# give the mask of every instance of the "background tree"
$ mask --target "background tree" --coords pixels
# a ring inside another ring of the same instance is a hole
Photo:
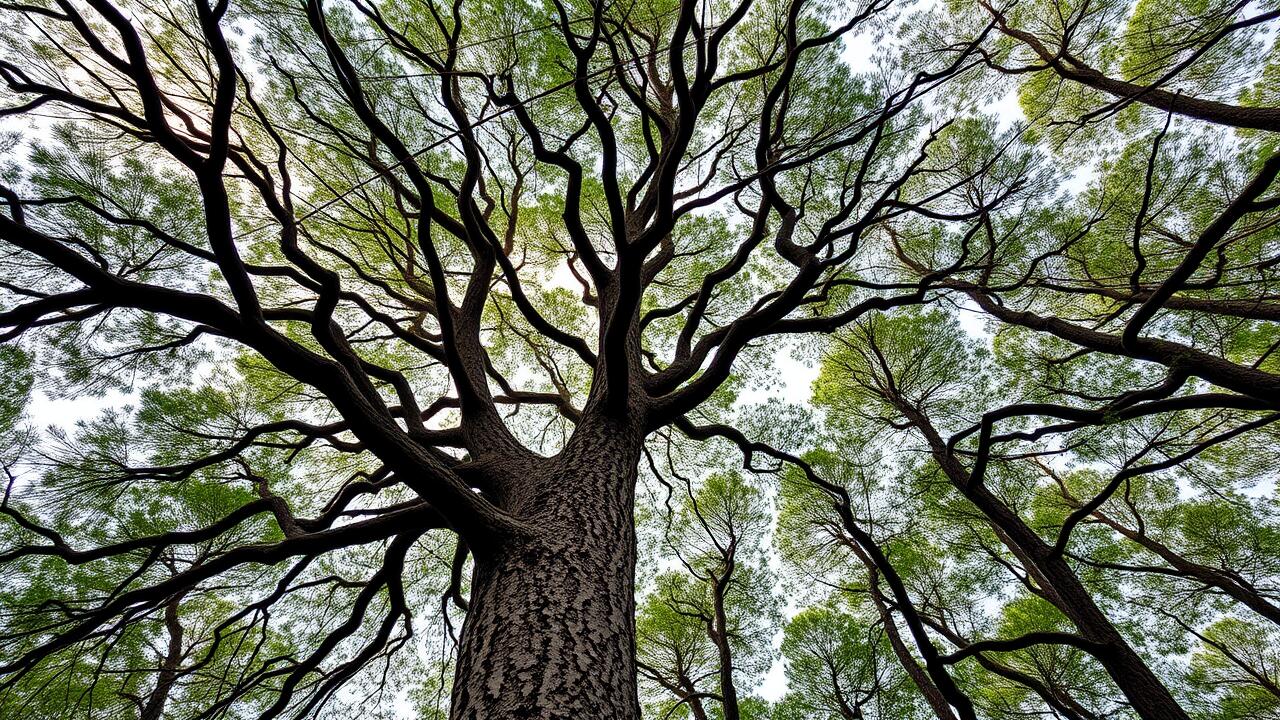
[[[666,556],[680,565],[655,577],[653,590],[638,613],[638,665],[641,676],[659,687],[659,698],[674,694],[676,703],[686,705],[689,716],[701,720],[708,717],[707,704],[718,708],[717,716],[729,720],[754,717],[750,711],[743,713],[749,692],[769,666],[772,637],[778,621],[774,578],[763,556],[772,518],[759,490],[745,484],[739,474],[718,474],[708,477],[695,492],[690,478],[683,478],[684,494],[669,520]],[[673,714],[680,708],[659,701],[659,714]]]
[[[778,718],[840,718],[844,720],[921,717],[906,677],[894,661],[882,630],[862,623],[854,616],[835,609],[816,607],[806,609],[794,617],[787,625],[782,643],[782,651],[787,660],[788,693],[782,700],[775,714]]]

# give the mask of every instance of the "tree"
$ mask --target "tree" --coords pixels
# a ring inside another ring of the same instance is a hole
[[[788,659],[789,693],[782,701],[777,715],[782,718],[838,718],[845,720],[918,717],[910,694],[906,692],[907,680],[893,661],[883,635],[852,616],[837,610],[817,607],[805,609],[788,623],[781,648]]]
[[[822,579],[813,604],[851,608],[853,620],[800,613],[782,642],[796,690],[774,712],[919,711],[966,720],[1032,712],[1084,718],[1130,713],[1146,720],[1191,717],[1195,688],[1217,683],[1236,717],[1266,711],[1266,649],[1225,654],[1241,623],[1277,622],[1274,476],[1280,397],[1274,56],[1257,53],[1278,15],[1245,3],[953,3],[954,8],[780,0],[628,3],[501,0],[367,2],[33,0],[0,3],[9,31],[0,51],[6,160],[0,172],[4,370],[3,574],[9,583],[0,630],[0,708],[21,713],[270,718],[352,710],[394,715],[405,693],[424,715],[476,718],[639,718],[637,653],[674,699],[659,712],[691,712],[711,698],[724,718],[764,713],[737,661],[770,656],[765,497],[779,495],[784,545],[839,549],[825,567],[785,550],[794,576]],[[653,512],[639,486],[683,484],[663,574],[637,613],[638,516]],[[764,386],[782,345],[823,366],[812,406],[782,417],[746,407],[739,390]],[[70,431],[38,433],[28,396],[37,383],[43,394],[110,406]],[[1019,97],[1026,120],[1010,124],[986,112],[992,97]],[[429,661],[409,661],[425,613],[437,619]],[[846,63],[853,39],[880,45],[865,68]],[[697,655],[654,668],[660,644]],[[735,451],[750,476],[730,473],[725,449]]]
[[[677,559],[681,569],[663,572],[655,578],[655,589],[638,612],[638,663],[641,676],[667,692],[656,693],[661,697],[674,694],[676,704],[663,708],[667,715],[686,705],[690,716],[698,720],[709,717],[704,705],[715,703],[723,720],[738,720],[751,715],[742,713],[747,691],[768,668],[770,641],[778,620],[773,578],[765,562],[764,550],[771,519],[758,490],[746,484],[739,474],[710,476],[695,493],[690,479],[685,478],[685,496],[671,518],[668,556]]]

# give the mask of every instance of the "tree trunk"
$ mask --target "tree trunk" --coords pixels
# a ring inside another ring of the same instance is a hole
[[[716,647],[719,661],[719,687],[723,720],[739,720],[741,716],[738,693],[734,679],[734,666],[732,649],[730,643],[729,626],[725,604],[725,594],[732,576],[734,564],[731,553],[725,560],[726,568],[724,577],[717,578],[713,596],[714,615],[710,629],[710,638]]]
[[[179,594],[167,603],[164,610],[164,620],[168,641],[166,653],[161,662],[156,684],[140,711],[139,720],[160,720],[163,716],[166,704],[174,685],[178,678],[178,667],[182,659],[184,630],[179,617],[180,603],[185,594]]]
[[[531,533],[476,557],[468,613],[463,625],[453,691],[451,717],[455,720],[575,719],[638,720],[640,715],[636,683],[634,575],[637,549],[632,510],[641,436],[635,430],[606,423],[583,422],[562,453],[504,484],[502,505],[535,526]]]

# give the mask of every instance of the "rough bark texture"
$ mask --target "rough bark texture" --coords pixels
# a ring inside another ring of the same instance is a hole
[[[534,532],[476,559],[469,611],[463,627],[453,693],[452,716],[455,720],[573,719],[634,720],[639,718],[635,663],[634,584],[636,541],[633,520],[633,497],[640,443],[639,432],[607,424],[593,428],[590,436],[576,435],[562,454],[514,481],[506,501],[516,513],[533,519]]]

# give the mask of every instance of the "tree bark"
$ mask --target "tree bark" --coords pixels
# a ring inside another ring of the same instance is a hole
[[[634,490],[641,444],[639,430],[617,423],[584,421],[559,456],[542,462],[504,483],[502,504],[529,522],[533,530],[475,558],[469,610],[463,625],[453,691],[451,717],[455,720],[575,719],[638,720],[640,714],[636,684],[634,602],[636,540],[633,519]]]
[[[719,661],[719,687],[723,720],[739,720],[741,716],[738,691],[733,677],[734,673],[733,652],[730,644],[729,625],[725,603],[725,596],[734,568],[734,561],[731,550],[724,559],[726,568],[723,576],[716,578],[713,597],[714,613],[709,635],[716,648]]]

